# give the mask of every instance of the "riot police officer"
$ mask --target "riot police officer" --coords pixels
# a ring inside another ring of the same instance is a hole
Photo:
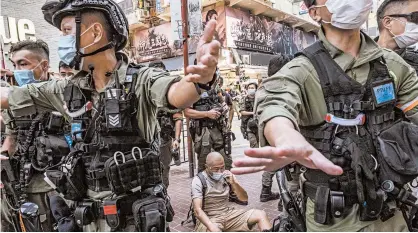
[[[179,166],[181,163],[180,158],[180,154],[181,130],[183,122],[182,119],[182,113],[180,112],[172,113],[159,109],[157,116],[158,121],[161,129],[160,138],[161,136],[160,154],[160,158],[163,165],[163,183],[168,189],[169,181],[169,174],[171,161],[174,160],[175,165]]]
[[[240,113],[242,117],[241,122],[241,130],[250,143],[251,148],[259,148],[258,131],[258,124],[257,120],[254,115],[254,108],[255,96],[258,86],[256,83],[249,83],[247,86],[247,96],[245,96],[240,107]],[[277,193],[271,191],[272,187],[273,179],[275,172],[269,172],[265,171],[262,176],[262,190],[260,196],[260,201],[263,202],[279,199],[280,195]]]
[[[223,97],[219,89],[205,92],[201,94],[199,101],[194,104],[192,108],[186,108],[184,112],[185,116],[191,118],[190,127],[189,129],[194,143],[194,147],[198,157],[198,172],[205,170],[206,156],[213,150],[222,154],[225,161],[225,166],[227,170],[232,169],[231,144],[231,133],[229,129],[227,115],[228,107],[222,105]]]
[[[385,0],[379,7],[377,14],[377,19],[379,31],[379,37],[375,39],[380,46],[394,51],[397,53],[409,64],[417,71],[418,69],[418,54],[415,48],[408,48],[418,43],[418,2],[414,1],[404,0],[399,1],[397,0]]]
[[[163,166],[163,183],[167,189],[168,188],[169,182],[169,174],[171,161],[174,160],[175,165],[179,166],[181,164],[180,157],[180,146],[181,138],[180,140],[182,124],[182,113],[178,112],[172,113],[166,109],[159,109],[157,115],[158,122],[161,129],[160,135],[161,139],[160,150],[160,159]],[[159,60],[150,62],[149,67],[159,68],[166,71],[166,68],[163,62]]]
[[[53,223],[48,198],[48,193],[53,190],[43,179],[43,174],[45,167],[55,165],[60,161],[61,157],[69,152],[69,147],[64,138],[62,130],[64,126],[64,119],[60,116],[57,117],[52,114],[46,113],[39,113],[17,117],[13,117],[9,112],[5,111],[3,115],[6,123],[6,142],[2,147],[2,151],[8,152],[8,155],[15,164],[16,174],[19,178],[20,188],[16,192],[20,197],[19,203],[32,202],[38,205],[42,229],[35,230],[53,231]],[[26,40],[17,43],[12,46],[10,50],[11,60],[15,67],[14,73],[14,77],[20,87],[31,83],[42,82],[49,80],[49,49],[47,44],[41,40],[34,41]],[[48,149],[49,154],[45,153]]]
[[[373,0],[305,0],[311,17],[321,24],[318,41],[306,49],[274,75],[264,80],[262,86],[258,91],[256,103],[256,112],[259,120],[261,148],[249,149],[245,153],[253,158],[236,161],[235,165],[240,167],[232,172],[243,173],[277,169],[297,161],[309,169],[301,175],[301,187],[305,200],[306,227],[308,231],[407,231],[407,222],[410,231],[416,230],[416,215],[406,213],[408,207],[416,209],[415,204],[401,199],[406,198],[416,199],[404,186],[418,175],[416,163],[411,163],[414,159],[418,146],[416,142],[418,117],[418,78],[415,70],[393,51],[381,48],[367,35],[359,29],[366,22],[373,5]],[[395,111],[403,111],[412,124],[398,119]],[[403,169],[411,165],[411,171],[406,174]],[[396,204],[402,207],[397,209]]]
[[[186,68],[190,74],[182,79],[161,70],[130,64],[126,55],[121,53],[128,40],[128,22],[121,8],[113,1],[64,0],[66,1],[47,1],[42,8],[45,20],[62,31],[58,46],[58,53],[61,60],[75,69],[80,71],[70,80],[56,80],[43,83],[29,84],[22,87],[1,88],[1,107],[10,110],[15,117],[46,111],[56,110],[71,122],[70,134],[72,150],[63,160],[61,165],[46,171],[46,179],[68,200],[72,200],[71,211],[62,211],[66,205],[54,197],[55,204],[54,217],[61,220],[58,225],[73,223],[77,225],[70,230],[101,231],[119,230],[124,231],[164,231],[166,224],[163,220],[171,221],[174,215],[163,186],[158,152],[159,140],[156,115],[158,107],[181,108],[192,105],[196,101],[203,90],[211,90],[216,79],[214,75],[217,63],[219,48],[219,42],[212,40],[216,25],[214,21],[210,22],[200,40],[197,54],[198,64]]]

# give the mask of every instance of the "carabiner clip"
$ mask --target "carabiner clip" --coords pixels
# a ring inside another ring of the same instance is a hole
[[[138,150],[139,151],[140,159],[143,159],[142,152],[140,148],[138,147],[133,147],[131,151],[132,155],[132,158],[133,156],[134,160],[137,160],[135,156],[135,150]]]
[[[122,157],[122,162],[124,163],[126,162],[125,157],[125,155],[120,151],[116,151],[114,154],[114,160],[116,165],[120,165],[119,164],[117,160],[117,155],[121,155]]]

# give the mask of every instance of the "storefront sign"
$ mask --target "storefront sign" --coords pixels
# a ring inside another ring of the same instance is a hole
[[[304,32],[279,23],[274,22],[267,18],[262,16],[255,16],[237,9],[226,7],[226,27],[227,41],[226,46],[229,47],[266,53],[279,54],[293,54],[313,43],[316,39],[313,34]]]
[[[35,28],[34,23],[30,20],[26,19],[22,19],[16,20],[16,19],[12,17],[8,17],[6,18],[2,16],[0,16],[0,34],[3,38],[4,45],[5,44],[16,43],[27,39],[34,40],[36,40],[35,35]],[[6,34],[6,26],[8,30],[8,34]],[[6,21],[4,20],[7,19]]]

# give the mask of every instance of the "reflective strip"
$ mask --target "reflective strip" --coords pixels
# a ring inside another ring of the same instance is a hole
[[[411,110],[415,107],[418,106],[418,97],[415,98],[415,99],[403,105],[398,105],[396,106],[404,112],[407,112]]]

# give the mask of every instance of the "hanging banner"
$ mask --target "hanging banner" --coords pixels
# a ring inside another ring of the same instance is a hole
[[[170,4],[171,23],[172,37],[172,38],[174,41],[178,40],[182,40],[183,36],[182,35],[182,23],[181,8],[181,4],[180,0],[178,0],[178,4]]]
[[[293,28],[283,24],[277,23],[263,16],[255,16],[245,12],[232,8],[226,7],[226,14],[227,42],[225,46],[240,49],[275,54],[294,54],[316,41],[314,34],[304,32]]]
[[[202,31],[202,7],[201,0],[188,0],[188,11],[189,31],[189,35],[192,36],[201,35]]]
[[[162,58],[178,56],[182,54],[181,48],[174,44],[174,40],[172,40],[171,25],[170,23],[166,23],[153,28],[147,30],[137,31],[135,34],[135,38],[134,43],[135,51],[134,55],[137,62],[140,63],[145,61],[152,60],[158,58]]]

